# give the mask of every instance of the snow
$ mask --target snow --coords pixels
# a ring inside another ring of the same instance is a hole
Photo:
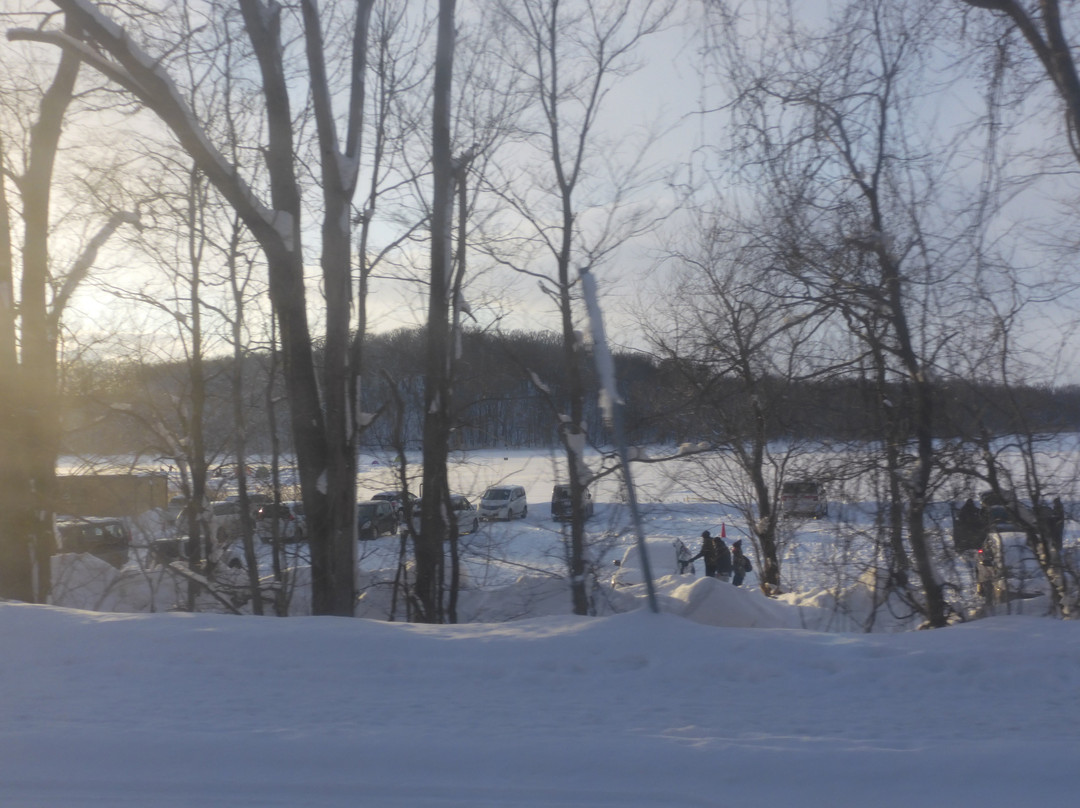
[[[551,395],[551,390],[533,370],[528,371],[533,385],[540,391],[546,395]]]
[[[659,616],[646,610],[641,585],[612,588],[597,617],[571,617],[567,587],[559,577],[559,534],[545,503],[555,471],[551,456],[507,451],[461,458],[451,484],[468,495],[498,481],[524,484],[531,500],[528,519],[486,524],[471,539],[470,581],[494,583],[462,592],[463,619],[487,620],[452,626],[429,626],[362,618],[263,618],[206,613],[110,613],[81,610],[108,591],[104,608],[133,608],[140,591],[135,575],[113,571],[110,587],[70,586],[63,607],[0,602],[0,804],[6,808],[365,806],[669,807],[674,806],[1010,806],[1071,803],[1080,784],[1074,753],[1080,732],[1080,623],[1025,615],[999,616],[926,632],[880,622],[876,633],[836,630],[850,626],[834,608],[838,593],[809,588],[780,600],[766,598],[753,586],[672,574],[673,541],[680,537],[696,552],[701,529],[740,530],[728,506],[688,500],[676,480],[665,480],[661,463],[636,470],[661,608]],[[590,533],[601,533],[626,517],[615,480],[599,482]],[[802,543],[786,563],[808,566],[812,551],[828,545],[829,523],[813,523],[800,532]],[[364,585],[377,577],[396,540],[360,542]],[[382,490],[393,466],[362,463],[362,490]],[[65,555],[61,568],[84,585],[95,558]],[[612,541],[608,558],[622,557],[634,538],[624,530]],[[514,563],[480,563],[481,548],[496,548]],[[848,593],[846,619],[863,602]]]
[[[1033,618],[996,618],[938,631],[882,635],[841,635],[801,630],[717,627],[642,611],[602,618],[547,617],[511,623],[431,627],[336,618],[256,619],[204,614],[108,615],[48,607],[0,604],[4,648],[0,803],[6,806],[521,806],[952,805],[1007,806],[1070,803],[1078,785],[1074,751],[1080,724],[1080,624]]]
[[[594,359],[600,384],[600,406],[606,421],[611,424],[615,418],[615,408],[623,404],[619,393],[614,366],[604,328],[602,311],[599,302],[595,278],[590,270],[584,269],[580,273],[583,295],[587,308],[591,331]]]

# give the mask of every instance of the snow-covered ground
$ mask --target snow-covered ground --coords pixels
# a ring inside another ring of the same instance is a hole
[[[531,504],[526,520],[485,525],[470,542],[464,619],[483,621],[454,626],[424,626],[386,620],[298,617],[279,619],[171,612],[133,615],[0,602],[0,806],[36,808],[99,806],[624,806],[1001,806],[1071,804],[1080,784],[1075,757],[1080,728],[1080,623],[1020,615],[987,618],[936,631],[852,632],[861,599],[849,596],[841,610],[815,586],[778,602],[761,596],[750,577],[742,588],[697,576],[674,576],[673,540],[683,538],[696,552],[699,531],[725,525],[730,539],[741,529],[733,511],[685,492],[658,469],[640,480],[662,614],[647,611],[640,585],[613,589],[597,602],[600,617],[569,617],[558,529],[547,513],[554,468],[550,457],[488,452],[458,466],[454,488],[472,496],[496,481],[524,484]],[[131,568],[112,580],[109,595],[68,557],[68,597],[117,608],[147,598],[146,573]],[[802,527],[787,557],[794,579],[825,583],[837,540],[826,522]],[[604,559],[620,558],[631,543],[615,480],[598,486],[592,531],[606,542]],[[387,604],[377,581],[397,542],[389,538],[362,543],[363,610],[374,616]],[[391,487],[382,464],[365,468],[361,488],[368,493]],[[169,588],[159,576],[152,602],[161,609]]]

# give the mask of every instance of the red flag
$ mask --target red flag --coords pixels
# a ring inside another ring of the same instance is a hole
[[[721,538],[726,538],[726,526],[723,522],[722,524],[721,533]]]

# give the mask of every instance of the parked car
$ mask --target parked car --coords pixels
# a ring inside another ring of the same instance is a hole
[[[479,513],[477,508],[467,497],[457,494],[451,494],[451,506],[454,511],[460,535],[475,533],[479,528]]]
[[[126,564],[129,558],[131,539],[131,535],[127,526],[121,519],[106,518],[59,517],[56,522],[57,553],[89,553],[119,568]]]
[[[990,531],[1026,534],[1034,542],[1034,533],[1038,528],[1038,518],[1035,512],[1028,504],[1018,500],[1012,491],[997,492],[986,491],[980,494],[978,505],[972,497],[959,506],[954,503],[950,503],[953,526],[953,544],[956,551],[961,554],[982,550]]]
[[[512,485],[497,485],[487,489],[481,499],[479,509],[479,518],[486,520],[508,520],[519,517],[524,518],[527,514],[527,502],[525,490],[522,486]]]
[[[411,511],[413,505],[417,499],[416,496],[407,491],[386,491],[375,494],[370,499],[374,501],[386,501],[392,503],[395,512],[399,521],[404,521],[406,513]]]
[[[267,494],[261,493],[250,492],[246,495],[249,509],[253,518],[257,516],[258,511],[262,507],[273,503],[273,497]],[[225,500],[235,502],[239,504],[240,499],[238,493],[225,497]]]
[[[790,517],[801,516],[815,518],[828,516],[828,503],[826,493],[823,485],[815,481],[806,480],[783,482],[781,489],[781,510],[783,515]]]
[[[190,538],[186,536],[178,536],[174,537],[158,538],[150,541],[149,551],[152,562],[163,565],[188,558],[191,544]]]
[[[303,505],[302,501],[287,501],[276,504],[263,504],[257,510],[255,516],[255,533],[263,543],[272,543],[274,536],[275,518],[277,523],[277,534],[279,540],[288,543],[302,542],[306,540],[306,528]]]
[[[459,536],[474,533],[479,529],[479,513],[477,508],[465,495],[455,494],[450,494],[451,507],[457,523]],[[420,526],[422,499],[418,498],[413,502],[412,511],[412,530],[419,534]]]
[[[358,502],[356,507],[357,519],[357,534],[359,539],[364,540],[374,539],[384,535],[394,534],[397,530],[400,520],[393,502],[386,500],[374,500]]]
[[[242,531],[242,511],[238,502],[227,500],[209,502],[209,536],[221,545],[225,545],[240,535]],[[188,535],[189,529],[187,508],[177,516],[176,525],[178,535]]]
[[[166,511],[167,515],[175,522],[176,518],[184,511],[187,505],[187,497],[182,495],[177,495],[170,498]]]
[[[1035,528],[1037,524],[1036,514],[1028,504],[1020,501],[1012,491],[1006,491],[999,493],[992,491],[985,491],[979,496],[984,522],[988,529],[1009,532],[1022,532]]]
[[[556,484],[553,489],[551,504],[552,519],[559,521],[569,521],[572,517],[571,485],[566,484]],[[591,491],[586,487],[583,492],[583,498],[586,518],[590,518],[594,511]]]

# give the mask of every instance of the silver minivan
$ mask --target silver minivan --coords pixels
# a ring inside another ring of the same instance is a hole
[[[497,485],[487,489],[480,500],[479,517],[483,520],[508,520],[516,518],[524,518],[527,514],[527,503],[525,490],[522,486],[514,485]]]
[[[818,518],[828,516],[828,503],[824,486],[815,481],[809,480],[783,482],[781,489],[781,512],[786,517],[807,517]]]

